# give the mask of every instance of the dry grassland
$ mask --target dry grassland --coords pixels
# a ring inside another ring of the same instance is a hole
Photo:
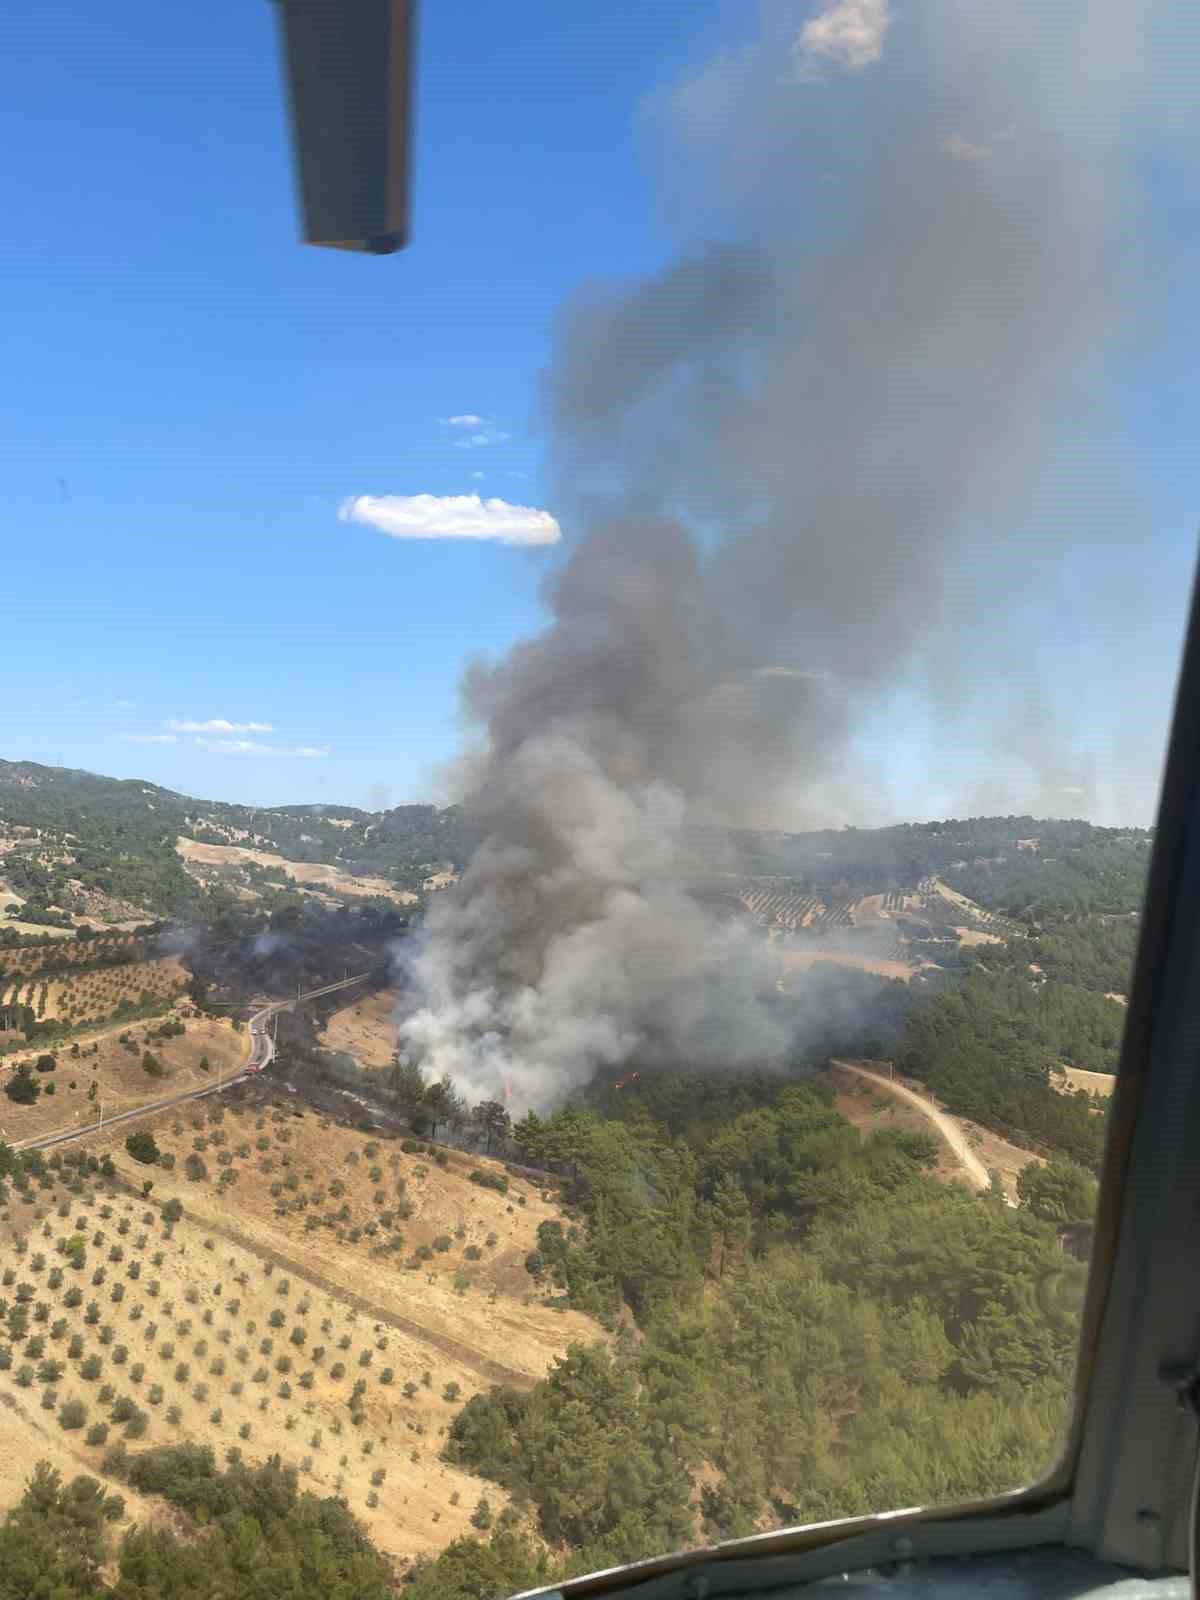
[[[365,1068],[383,1068],[390,1064],[396,1041],[396,1010],[399,996],[392,990],[382,990],[373,993],[334,1013],[325,1022],[320,1042],[328,1049],[342,1051],[351,1055]]]
[[[165,1097],[169,1093],[210,1083],[242,1066],[249,1052],[248,1034],[235,1032],[228,1018],[207,1018],[185,1020],[186,1034],[164,1041],[148,1037],[166,1019],[158,1017],[133,1024],[114,1024],[79,1042],[80,1056],[72,1057],[69,1045],[52,1047],[59,1065],[53,1074],[35,1074],[44,1091],[33,1105],[21,1105],[0,1097],[0,1136],[14,1144],[97,1119],[101,1103],[104,1116]],[[6,1078],[21,1060],[36,1061],[43,1048],[36,1047],[0,1059],[0,1079]],[[162,1062],[163,1076],[151,1076],[142,1066],[142,1055],[147,1048]],[[127,1033],[136,1047],[131,1052],[121,1041],[120,1036]],[[53,1096],[44,1093],[50,1081],[56,1086]],[[199,1064],[205,1057],[210,1065],[206,1073]],[[89,1097],[93,1081],[97,1086],[95,1097]]]
[[[835,952],[781,950],[778,957],[785,971],[806,970],[822,961],[876,974],[888,978],[909,982],[918,968],[910,963],[847,952]]]
[[[196,876],[203,876],[199,868],[245,865],[249,864],[281,870],[301,886],[314,888],[345,896],[383,896],[401,904],[412,904],[418,897],[406,891],[398,890],[385,879],[372,876],[353,876],[327,864],[295,862],[274,853],[237,846],[223,846],[200,843],[180,836],[175,844],[179,855]]]
[[[1089,1093],[1109,1097],[1115,1088],[1115,1075],[1067,1066],[1060,1069],[1053,1077],[1054,1085],[1062,1091],[1084,1089]]]

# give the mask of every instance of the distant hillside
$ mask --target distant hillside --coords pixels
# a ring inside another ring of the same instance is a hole
[[[461,871],[474,847],[472,828],[461,806],[406,805],[375,813],[337,804],[257,808],[186,796],[141,780],[118,780],[74,769],[0,760],[0,882],[21,898],[24,922],[123,921],[148,913],[178,916],[202,891],[176,852],[177,838],[284,857],[284,867],[243,873],[250,889],[287,883],[287,862],[326,864],[348,877],[381,879],[397,890],[418,892],[443,870]],[[693,829],[689,834],[688,877],[733,888],[729,880],[784,880],[789,893],[818,896],[827,904],[913,888],[936,877],[985,908],[1018,916],[1133,912],[1139,908],[1151,838],[1149,830],[1100,828],[1082,821],[1011,816],[922,822],[870,830],[850,828],[796,833]]]
[[[200,891],[177,854],[175,841],[181,836],[202,843],[242,846],[275,854],[292,861],[330,864],[351,876],[377,875],[398,888],[419,890],[426,879],[442,868],[459,869],[470,850],[462,808],[413,805],[377,812],[323,805],[256,808],[194,798],[139,780],[117,780],[79,770],[0,760],[0,877],[23,902],[21,919],[69,921],[70,915],[103,921],[146,912],[177,916],[195,901]],[[69,915],[56,918],[54,908]]]
[[[696,829],[690,835],[697,874],[716,868],[725,878],[786,880],[793,893],[819,896],[827,901],[910,889],[934,877],[986,908],[1011,914],[1130,913],[1140,909],[1152,837],[1151,830],[1097,827],[1085,821],[1036,819],[1026,815],[942,820],[871,829],[849,828],[798,833],[775,833]]]

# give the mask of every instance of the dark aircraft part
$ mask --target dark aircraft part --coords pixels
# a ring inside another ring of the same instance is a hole
[[[277,0],[304,238],[307,243],[379,254],[393,253],[407,244],[409,215],[412,54],[415,0]]]

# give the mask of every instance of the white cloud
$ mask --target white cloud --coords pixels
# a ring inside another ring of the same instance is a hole
[[[955,159],[966,162],[979,162],[988,160],[992,153],[990,147],[973,143],[956,131],[944,141],[944,150]]]
[[[768,665],[754,669],[751,675],[757,678],[783,678],[822,681],[830,679],[833,675],[825,668],[799,668],[782,665]]]
[[[1062,785],[1060,791],[1062,794],[1076,797],[1081,797],[1085,795],[1086,791],[1083,787],[1071,785]]]
[[[267,732],[274,732],[273,725],[267,722],[255,721],[235,722],[224,719],[210,719],[202,721],[177,719],[168,719],[164,725],[175,732],[197,733],[232,734]]]
[[[816,58],[823,58],[852,71],[861,70],[881,59],[884,40],[892,21],[889,0],[834,0],[833,4],[805,24],[796,42],[796,53],[809,66]]]
[[[147,745],[166,745],[178,743],[177,736],[173,733],[142,734],[132,733],[123,733],[119,736],[126,742]]]
[[[513,504],[497,498],[482,499],[478,494],[443,496],[421,494],[409,496],[379,496],[363,495],[347,498],[338,509],[339,520],[367,524],[396,539],[451,539],[494,540],[511,545],[538,546],[556,544],[562,536],[557,520],[545,510]]]
[[[467,449],[496,445],[508,440],[511,435],[496,428],[492,420],[474,413],[466,413],[453,416],[437,418],[440,424],[455,431],[457,436],[451,441],[455,447]]]
[[[329,754],[329,746],[318,747],[305,745],[297,746],[279,746],[246,739],[208,739],[196,738],[193,743],[210,753],[228,755],[259,754],[308,759],[321,759]]]
[[[478,470],[476,470],[471,472],[471,478],[474,480],[481,480],[485,478],[485,473]]]

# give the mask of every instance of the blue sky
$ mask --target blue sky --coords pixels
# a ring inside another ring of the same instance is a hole
[[[535,0],[520,13],[453,0],[426,7],[422,19],[413,248],[386,260],[299,247],[271,5],[220,0],[199,9],[128,0],[112,8],[61,0],[17,15],[5,53],[0,135],[11,154],[3,180],[5,377],[0,453],[6,491],[7,703],[2,754],[147,777],[197,793],[258,800],[424,798],[458,741],[455,683],[468,652],[499,650],[534,623],[548,552],[485,544],[397,542],[335,517],[348,494],[477,493],[541,505],[532,393],[556,307],[581,275],[636,272],[661,252],[632,133],[639,95],[704,39],[704,8],[648,3],[628,13]],[[167,719],[271,723],[253,742],[330,749],[324,760],[126,743],[121,734],[164,733]],[[505,441],[467,450],[437,417],[483,414]]]
[[[413,246],[377,260],[299,246],[272,11],[266,0],[214,0],[205,7],[53,0],[9,18],[0,102],[6,247],[0,263],[4,348],[0,461],[4,481],[5,713],[1,754],[148,778],[193,793],[263,803],[333,799],[364,806],[444,796],[436,774],[459,745],[456,681],[471,652],[496,653],[539,622],[538,583],[558,551],[473,541],[400,541],[336,514],[345,497],[482,494],[549,510],[534,400],[555,311],[582,279],[647,271],[668,253],[639,107],[645,95],[740,35],[742,8],[652,0],[632,8],[531,0],[519,10],[448,0],[425,6],[421,20]],[[1159,725],[1172,678],[1193,551],[1197,480],[1192,377],[1200,343],[1194,299],[1194,190],[1161,163],[1146,170],[1148,249],[1165,229],[1182,313],[1129,353],[1120,398],[1130,449],[1129,495],[1139,527],[1155,530],[1135,572],[1157,613],[1121,674]],[[217,722],[265,727],[187,732],[170,724]],[[438,421],[468,414],[487,419],[476,429]]]

